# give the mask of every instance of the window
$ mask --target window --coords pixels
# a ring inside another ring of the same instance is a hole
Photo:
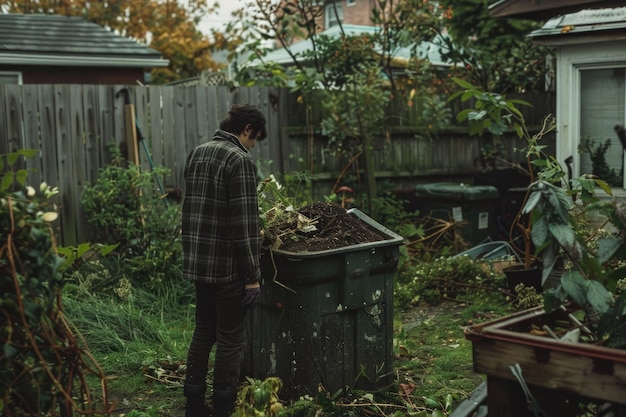
[[[331,27],[339,25],[343,20],[343,11],[342,7],[340,3],[332,3],[325,6],[325,28],[327,29]]]
[[[580,144],[589,146],[581,148],[582,152],[580,156],[580,174],[596,172],[613,187],[624,187],[623,157],[626,143],[622,147],[622,143],[614,127],[626,125],[626,70],[623,66],[614,68],[590,69],[580,70]],[[607,145],[604,155],[605,166],[594,166],[591,151],[600,156],[598,150]]]
[[[0,71],[0,84],[16,84],[21,85],[22,83],[22,73],[20,72],[16,72]]]

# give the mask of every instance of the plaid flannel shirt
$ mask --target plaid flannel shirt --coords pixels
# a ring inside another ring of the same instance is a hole
[[[224,283],[239,280],[243,282],[252,282],[261,279],[259,263],[261,239],[257,189],[258,180],[256,166],[252,158],[236,137],[218,129],[212,140],[196,147],[189,155],[184,168],[185,188],[182,217],[183,271],[188,280],[209,283]]]

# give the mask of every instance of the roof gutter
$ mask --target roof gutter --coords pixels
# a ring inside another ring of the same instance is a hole
[[[129,58],[96,56],[64,55],[30,55],[0,52],[0,64],[34,65],[41,66],[87,66],[110,67],[135,67],[139,68],[158,67],[165,67],[169,65],[169,60],[161,58],[141,58],[135,57]]]

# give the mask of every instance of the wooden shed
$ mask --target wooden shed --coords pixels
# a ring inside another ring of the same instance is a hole
[[[168,66],[169,61],[163,58],[161,53],[136,41],[119,35],[106,28],[79,17],[54,15],[28,14],[0,14],[0,83],[21,84],[122,84],[150,83],[149,72],[152,68]]]

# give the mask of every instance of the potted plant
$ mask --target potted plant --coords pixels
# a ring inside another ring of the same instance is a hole
[[[558,162],[543,153],[537,139],[553,125],[549,120],[535,136],[528,134],[524,121],[515,105],[520,103],[508,101],[501,96],[481,92],[466,83],[458,82],[464,89],[463,99],[476,98],[475,106],[459,116],[459,120],[468,120],[475,129],[487,129],[499,120],[498,126],[513,125],[520,136],[527,140],[526,154],[528,167],[533,176],[517,221],[524,221],[525,247],[534,246],[534,251],[525,251],[524,257],[527,267],[532,257],[541,259],[543,279],[547,278],[557,265],[564,269],[563,275],[555,287],[544,291],[542,306],[466,329],[466,337],[472,341],[475,371],[487,374],[489,395],[489,415],[500,416],[528,415],[528,411],[519,404],[527,402],[539,416],[546,404],[579,404],[570,398],[561,403],[555,401],[558,395],[580,397],[586,400],[626,404],[626,391],[620,377],[626,373],[626,306],[626,292],[620,292],[619,279],[626,274],[626,204],[613,198],[609,185],[602,179],[589,175],[569,179]],[[532,397],[530,391],[548,393],[543,404]]]
[[[498,138],[508,129],[514,129],[520,139],[524,139],[526,146],[522,150],[525,159],[523,164],[512,162],[496,153],[489,156],[520,170],[529,177],[529,183],[520,206],[510,225],[509,234],[512,246],[520,253],[523,263],[505,268],[510,290],[515,291],[516,285],[522,283],[526,286],[533,286],[540,292],[548,270],[542,270],[538,252],[543,248],[535,243],[532,236],[535,224],[542,225],[546,220],[547,211],[533,210],[537,203],[535,191],[547,184],[567,185],[564,181],[565,173],[554,157],[548,155],[544,152],[545,146],[540,143],[541,139],[555,130],[556,125],[553,116],[547,116],[536,133],[531,133],[518,106],[531,106],[528,102],[522,100],[508,99],[502,95],[484,91],[463,80],[455,78],[454,81],[463,89],[451,96],[450,101],[460,97],[462,102],[470,101],[474,104],[458,113],[457,118],[458,122],[468,122],[470,135],[481,135],[487,132]],[[521,249],[518,243],[518,239],[522,240]],[[493,148],[503,148],[501,145]]]

